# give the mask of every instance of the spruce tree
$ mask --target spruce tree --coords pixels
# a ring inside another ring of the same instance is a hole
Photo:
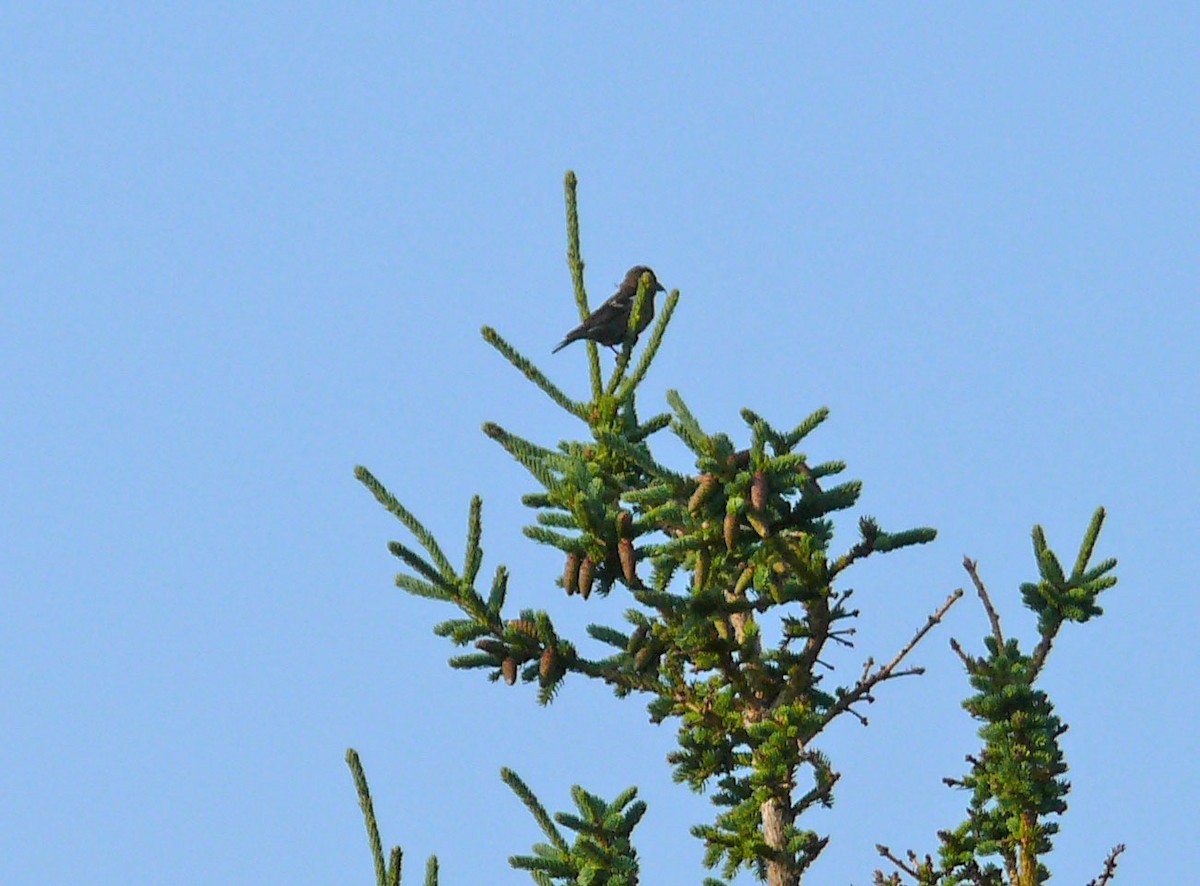
[[[705,430],[676,389],[665,395],[672,411],[641,418],[636,398],[678,304],[679,291],[671,291],[640,349],[634,346],[651,308],[653,276],[641,280],[624,339],[606,376],[594,341],[585,342],[591,384],[586,399],[573,399],[491,327],[482,328],[483,339],[581,426],[578,437],[549,446],[489,421],[482,430],[528,471],[538,487],[522,498],[534,516],[524,535],[561,553],[564,571],[554,581],[566,597],[623,594],[632,600],[623,624],[589,624],[590,646],[609,651],[594,657],[557,630],[549,611],[508,605],[508,572],[502,564],[481,584],[482,501],[470,500],[464,560],[457,569],[418,518],[363,466],[355,475],[417,542],[390,541],[389,550],[404,564],[395,584],[410,593],[446,602],[458,611],[433,629],[466,651],[449,659],[454,668],[483,670],[493,682],[530,684],[542,705],[549,704],[571,675],[602,681],[619,697],[643,696],[652,722],[676,725],[678,746],[668,757],[675,779],[710,795],[716,814],[691,830],[703,843],[705,864],[729,879],[744,869],[771,886],[797,886],[829,840],[804,824],[807,810],[831,804],[840,773],[818,738],[835,719],[846,715],[867,723],[860,710],[889,681],[923,672],[905,660],[964,593],[953,591],[898,651],[868,659],[861,672],[841,680],[822,656],[834,646],[850,646],[857,616],[844,576],[857,562],[934,540],[930,527],[885,530],[874,518],[861,517],[853,545],[834,547],[834,515],[857,504],[862,488],[839,460],[813,464],[801,447],[829,415],[822,407],[789,428],[777,428],[758,412],[742,409],[743,429],[731,434]],[[946,782],[969,793],[967,819],[954,829],[940,831],[938,858],[878,848],[896,870],[874,873],[874,883],[1036,885],[1049,877],[1045,862],[1069,786],[1058,740],[1065,728],[1045,693],[1035,685],[1060,628],[1101,614],[1095,598],[1115,583],[1113,559],[1090,565],[1104,513],[1098,509],[1069,574],[1034,527],[1038,580],[1020,588],[1024,604],[1038,615],[1039,640],[1030,654],[1001,632],[999,616],[971,560],[964,563],[992,624],[983,655],[974,656],[953,642],[974,691],[963,706],[978,721],[984,745],[963,777]],[[632,787],[608,802],[576,785],[576,812],[550,815],[516,774],[506,769],[501,776],[530,811],[548,840],[509,862],[540,884],[636,885],[639,862],[630,835],[646,809]],[[379,885],[400,883],[399,848],[385,860],[362,767],[352,749],[346,756],[358,787]],[[575,175],[566,175],[568,262],[581,319],[590,314],[579,241]],[[695,456],[689,468],[668,466],[656,457],[652,442],[669,431]],[[1101,886],[1114,876],[1118,846],[1094,883]],[[437,884],[437,859],[430,859],[425,883]]]

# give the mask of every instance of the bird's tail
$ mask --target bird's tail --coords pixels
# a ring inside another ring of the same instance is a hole
[[[552,350],[552,354],[556,353],[575,341],[583,337],[583,333],[580,328],[576,328],[568,333],[560,343]]]

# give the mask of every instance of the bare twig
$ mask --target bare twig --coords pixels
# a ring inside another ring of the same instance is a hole
[[[901,662],[930,630],[940,622],[953,604],[963,596],[963,590],[959,588],[952,592],[938,609],[928,617],[926,622],[894,657],[891,661],[871,674],[868,674],[869,665],[864,670],[864,676],[856,683],[854,687],[840,696],[835,703],[828,708],[820,723],[821,729],[840,714],[851,709],[852,705],[870,697],[871,690],[880,683],[889,679],[924,673],[923,668],[916,667],[898,671],[896,670]]]
[[[863,727],[869,726],[869,721],[867,717],[861,714],[856,710],[851,707],[846,709],[848,713],[855,717]],[[869,696],[864,700],[873,701],[872,697]]]
[[[950,638],[950,644],[951,648],[958,656],[966,668],[970,671],[973,661],[971,657],[954,638]]]
[[[1100,877],[1094,879],[1089,882],[1088,886],[1106,886],[1112,879],[1115,876],[1118,856],[1126,850],[1125,844],[1117,844],[1110,852],[1105,860],[1104,869]]]
[[[964,555],[963,566],[970,576],[980,597],[990,622],[993,636],[999,646],[1003,647],[1004,639],[998,614],[992,603],[985,587],[977,572],[977,562]]]
[[[889,663],[882,668],[871,678],[872,684],[877,683],[882,679],[886,679],[906,656],[929,631],[939,623],[951,607],[963,594],[963,590],[959,588],[952,592],[940,607],[928,617],[927,621]]]
[[[875,843],[875,851],[894,864],[915,881],[917,878],[917,869],[909,866],[899,858],[892,854],[892,850],[889,849],[881,843]]]

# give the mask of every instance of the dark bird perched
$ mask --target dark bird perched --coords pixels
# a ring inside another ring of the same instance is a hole
[[[652,269],[639,265],[630,269],[615,293],[586,318],[580,325],[570,331],[554,349],[555,353],[574,341],[585,339],[613,348],[623,341],[627,329],[642,274],[649,274],[649,288],[634,338],[646,328],[654,317],[654,295],[666,289],[657,281]]]

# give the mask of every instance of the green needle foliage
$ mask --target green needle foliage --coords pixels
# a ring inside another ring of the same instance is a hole
[[[346,761],[354,779],[367,831],[369,843],[375,867],[376,886],[401,886],[402,851],[398,846],[391,849],[387,860],[384,859],[381,839],[367,782],[357,752],[353,749],[349,749],[346,754]],[[438,886],[438,864],[435,856],[431,856],[427,862],[426,875],[424,886]]]
[[[1090,562],[1105,513],[1102,508],[1096,511],[1085,534],[1071,574],[1067,575],[1048,544],[1041,526],[1033,527],[1033,546],[1040,580],[1020,587],[1023,603],[1037,615],[1038,641],[1031,653],[1023,653],[1017,640],[1004,637],[997,612],[972,560],[964,561],[990,619],[992,633],[984,639],[986,655],[972,656],[953,640],[952,646],[964,664],[973,693],[962,705],[981,725],[978,734],[985,744],[980,752],[967,758],[971,770],[960,779],[946,778],[946,784],[971,792],[966,820],[953,830],[938,832],[941,845],[938,860],[909,853],[907,863],[893,857],[884,846],[878,850],[920,886],[975,884],[982,886],[1036,886],[1051,877],[1043,859],[1050,852],[1070,787],[1064,776],[1068,768],[1058,740],[1068,728],[1057,716],[1047,694],[1035,685],[1058,632],[1066,622],[1083,623],[1103,613],[1096,601],[1100,593],[1116,584],[1114,558],[1092,566]],[[876,870],[875,882],[881,886],[902,883],[899,872],[886,877]],[[1105,882],[1112,877],[1118,847],[1106,864]]]
[[[535,883],[544,886],[555,884],[587,884],[591,886],[635,886],[638,882],[638,859],[630,841],[631,833],[646,811],[646,803],[636,800],[637,788],[628,788],[609,803],[577,786],[572,788],[572,795],[578,810],[576,814],[556,813],[553,821],[531,791],[513,771],[503,768],[501,777],[528,808],[550,842],[535,844],[532,856],[512,856],[509,863],[516,869],[529,871]],[[554,821],[579,835],[570,844],[566,842]]]
[[[835,515],[857,504],[862,484],[839,478],[846,466],[838,460],[814,464],[800,447],[829,415],[822,407],[786,430],[747,408],[740,414],[745,427],[734,434],[706,430],[676,390],[666,392],[671,412],[641,419],[636,401],[679,300],[679,290],[670,291],[634,363],[635,329],[650,293],[648,274],[639,286],[628,330],[609,377],[603,378],[596,343],[586,341],[591,393],[585,401],[571,398],[494,329],[483,327],[483,339],[581,426],[579,437],[552,444],[531,441],[491,421],[482,429],[528,472],[538,487],[522,498],[533,514],[525,536],[561,551],[563,570],[556,583],[572,601],[621,592],[631,600],[622,624],[591,624],[590,646],[609,650],[592,657],[559,632],[545,609],[506,609],[508,570],[498,565],[488,586],[480,587],[482,519],[480,497],[471,499],[463,568],[456,571],[428,530],[363,466],[355,475],[417,542],[388,545],[403,565],[395,583],[409,593],[444,601],[459,611],[433,629],[467,651],[450,658],[452,667],[484,670],[492,681],[535,684],[539,703],[549,703],[570,675],[603,681],[617,696],[644,695],[652,722],[674,722],[679,746],[668,756],[676,780],[710,796],[717,810],[712,821],[695,826],[707,865],[728,879],[744,868],[774,886],[795,886],[829,840],[802,823],[806,811],[832,804],[839,772],[817,741],[830,722],[847,713],[866,723],[859,709],[883,682],[922,671],[901,663],[963,593],[956,590],[882,666],[873,658],[852,677],[840,680],[828,661],[830,650],[850,646],[857,616],[842,574],[862,559],[934,540],[929,527],[887,531],[871,516],[859,519],[854,543],[835,549]],[[557,822],[579,834],[569,846],[525,785],[507,769],[502,776],[532,812],[551,842],[510,861],[539,883],[636,884],[638,863],[628,837],[645,809],[631,790],[607,804],[576,786],[577,814],[557,814]],[[969,782],[1033,790],[1039,814],[1062,804],[1052,785],[1062,769],[1051,708],[1022,682],[1038,671],[1051,640],[1028,662],[1002,642],[993,659],[970,660],[975,696],[967,710],[993,724],[1021,705],[1020,735],[995,741],[1022,741],[1036,755],[1022,759],[1020,772],[981,770]],[[1068,578],[1037,530],[1034,541],[1043,580],[1021,590],[1051,638],[1064,620],[1082,621],[1099,613],[1093,600],[1113,563],[1088,568],[1098,520]],[[966,832],[945,850],[957,859],[1001,852],[991,821],[1006,822],[1009,806],[985,791],[973,813],[974,843]],[[567,173],[568,263],[581,318],[589,314],[580,250],[574,174]],[[668,467],[656,456],[651,443],[669,430],[692,452],[692,466]],[[1048,824],[1020,835],[1038,853],[1048,848]],[[1025,783],[1034,770],[1053,774],[1040,788]]]

